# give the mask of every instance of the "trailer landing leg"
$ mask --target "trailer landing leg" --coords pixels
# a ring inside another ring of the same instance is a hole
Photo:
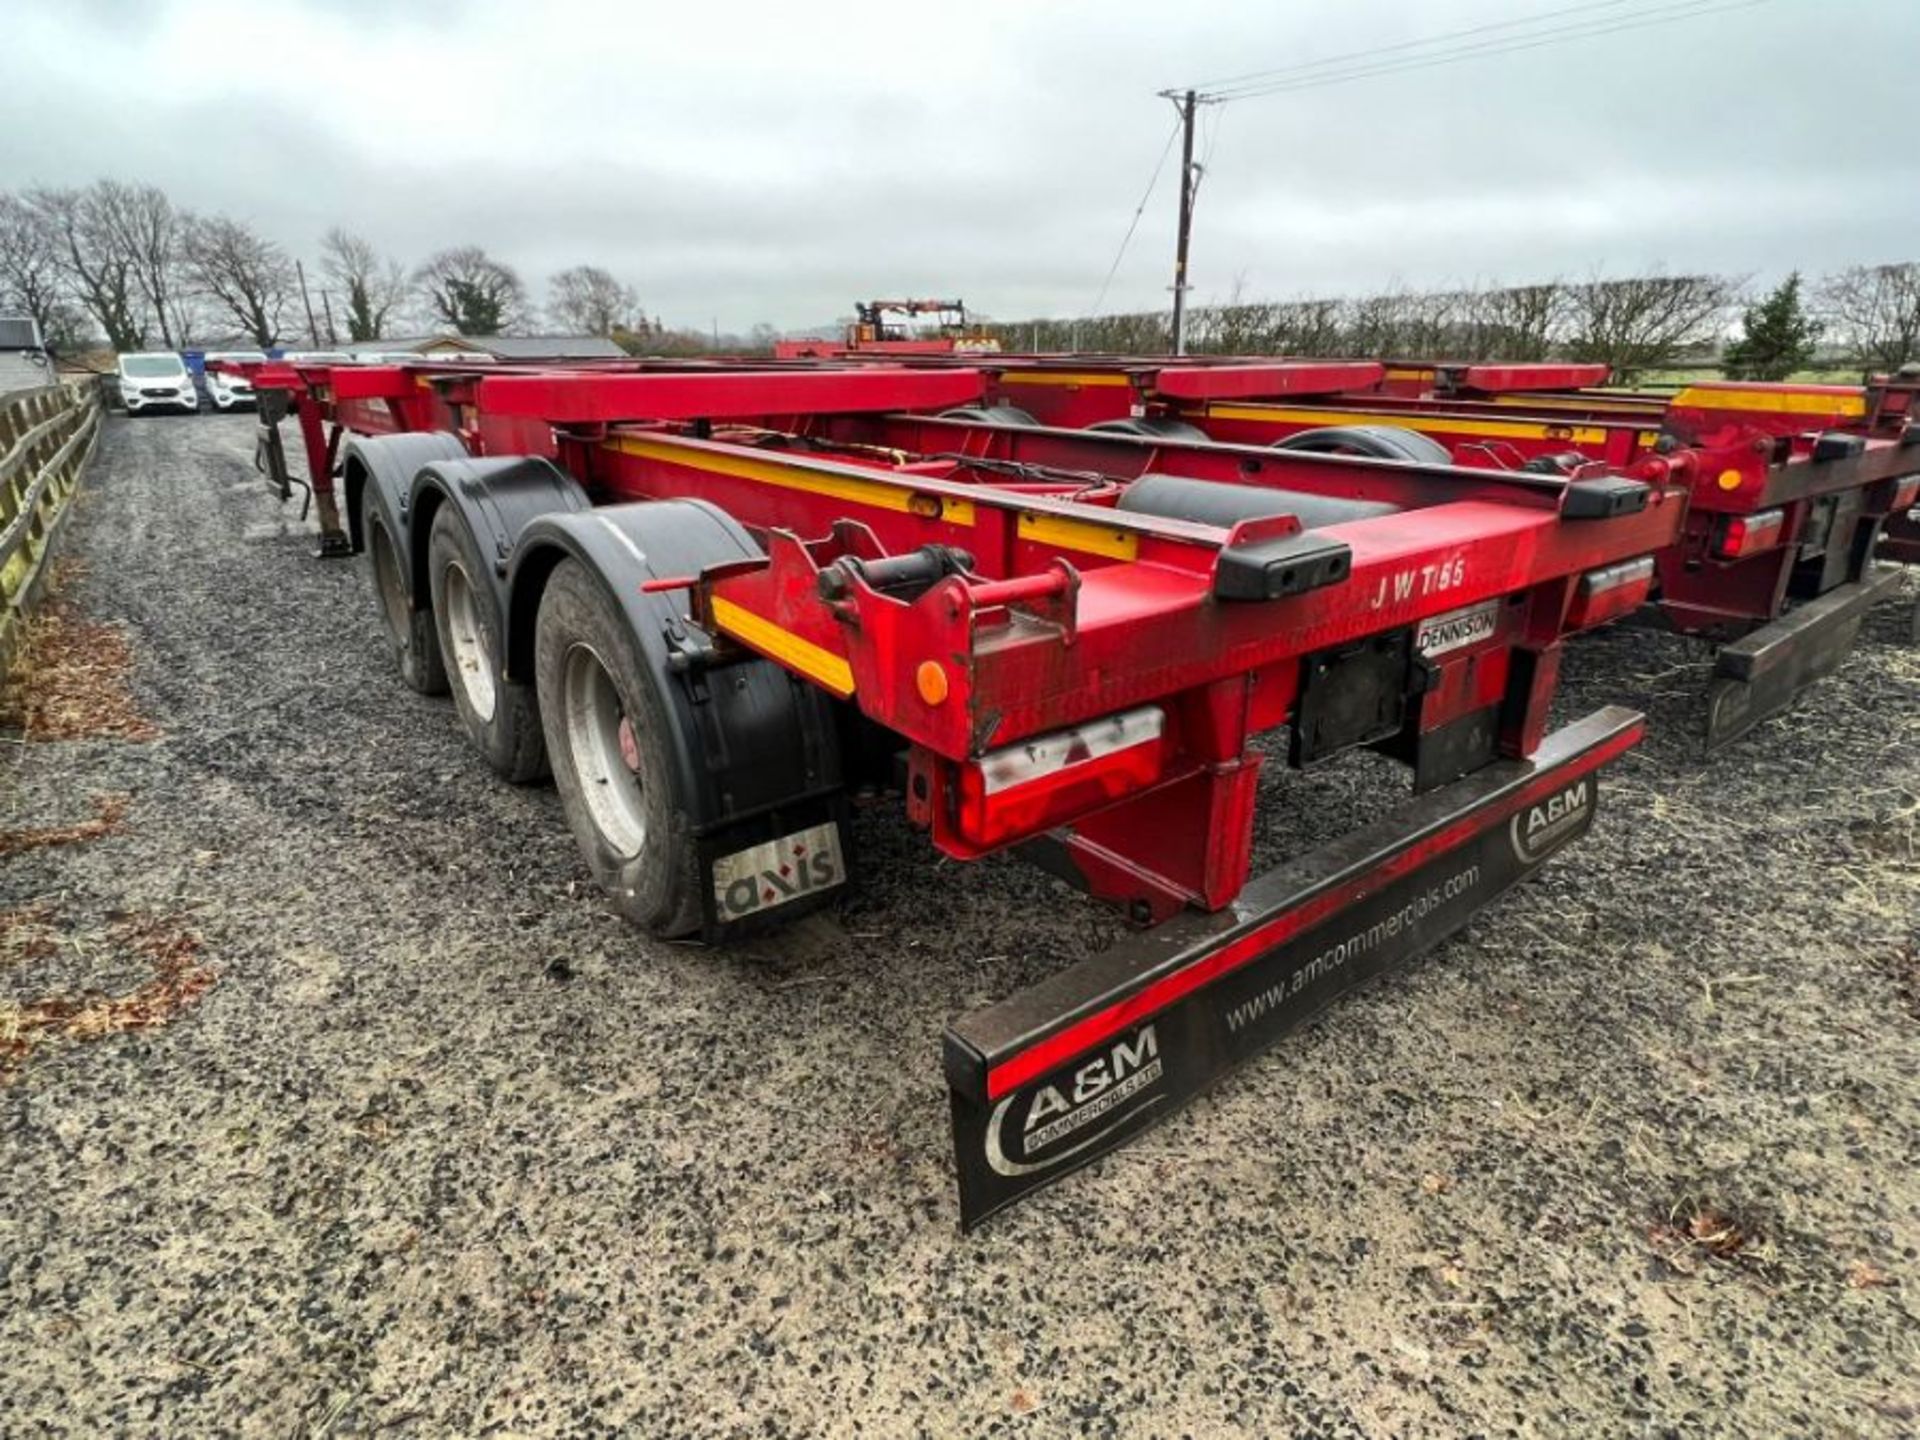
[[[1420,797],[1399,813],[1254,879],[1230,908],[1213,916],[1189,912],[952,1024],[944,1042],[964,1228],[1127,1142],[1361,982],[1425,951],[1461,927],[1474,913],[1588,828],[1596,807],[1598,769],[1639,741],[1645,724],[1637,713],[1611,706],[1553,733],[1528,761],[1502,761]]]
[[[1834,589],[1744,637],[1720,649],[1714,679],[1709,687],[1706,743],[1709,751],[1718,749],[1792,704],[1806,686],[1840,668],[1856,641],[1866,610],[1901,582],[1899,571],[1883,570]]]
[[[320,533],[316,558],[350,558],[353,553],[351,542],[342,526],[338,505],[331,487],[331,454],[328,450],[320,473],[326,484],[316,484],[296,479],[288,468],[280,424],[289,412],[290,399],[286,390],[264,389],[258,395],[258,420],[254,464],[284,505],[289,500],[296,484],[306,493],[300,517],[304,521],[309,503],[315,507]],[[303,411],[303,433],[308,429]],[[307,436],[310,447],[315,437]]]
[[[315,496],[316,513],[320,527],[319,546],[315,553],[316,558],[326,559],[352,558],[353,552],[351,542],[343,528],[335,496],[331,492]]]

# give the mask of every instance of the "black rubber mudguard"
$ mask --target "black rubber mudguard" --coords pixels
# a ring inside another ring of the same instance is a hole
[[[675,719],[671,741],[704,871],[711,878],[717,861],[824,824],[834,827],[845,878],[850,851],[843,780],[833,701],[822,691],[769,660],[731,655],[721,664],[708,636],[688,619],[688,589],[642,591],[646,582],[698,576],[707,566],[761,556],[762,550],[744,528],[717,507],[699,500],[669,500],[543,514],[525,526],[509,562],[508,678],[532,684],[534,623],[546,581],[561,559],[575,558],[597,576],[625,617]],[[823,905],[838,892],[837,884],[784,900],[761,916],[754,895],[729,899],[711,880],[703,886],[703,935],[716,942]]]
[[[423,466],[414,477],[409,492],[408,562],[412,575],[425,575],[430,531],[438,506],[451,503],[459,512],[482,555],[493,561],[488,577],[501,622],[498,633],[506,635],[509,606],[508,566],[519,537],[532,521],[545,514],[580,512],[591,508],[591,503],[573,476],[541,457],[504,457],[498,458],[441,460]]]
[[[1598,770],[1639,740],[1645,724],[1638,714],[1614,706],[1550,734],[1532,759],[1497,762],[1415,800],[1401,812],[1254,879],[1231,908],[1216,915],[1187,914],[1097,954],[987,1009],[959,1018],[948,1029],[945,1048],[963,1226],[968,1227],[1126,1143],[1357,985],[1435,946],[1496,897],[1586,831],[1596,810]]]
[[[363,503],[378,506],[395,545],[397,563],[404,568],[403,579],[411,596],[417,591],[408,526],[413,479],[421,468],[434,462],[466,458],[467,451],[458,437],[450,432],[434,431],[354,438],[344,446],[340,459],[352,551],[364,550]]]

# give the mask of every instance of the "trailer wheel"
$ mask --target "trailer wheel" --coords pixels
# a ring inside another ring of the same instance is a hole
[[[1146,417],[1130,416],[1098,421],[1084,427],[1088,432],[1117,434],[1188,442],[1193,441],[1206,442],[1209,437],[1202,430],[1188,422],[1168,417]]]
[[[449,687],[432,616],[412,606],[394,540],[377,505],[365,504],[362,522],[369,577],[402,680],[411,688],[422,695],[445,695]]]
[[[613,599],[579,561],[560,561],[541,596],[535,631],[535,670],[540,713],[553,773],[572,831],[594,876],[622,918],[653,933],[670,937],[688,934],[701,924],[697,850],[670,750],[671,712]]]
[[[1010,405],[978,405],[953,408],[940,413],[937,418],[962,420],[1004,428],[1040,428],[1040,422],[1031,414],[1022,408]]]
[[[1301,431],[1274,443],[1271,449],[1351,455],[1449,466],[1453,464],[1452,456],[1445,446],[1419,431],[1392,425],[1354,425],[1323,427]]]
[[[445,503],[436,510],[429,533],[427,569],[439,647],[456,710],[468,736],[494,770],[514,784],[543,779],[549,772],[535,689],[503,678],[504,650],[499,615],[477,547],[457,508]]]

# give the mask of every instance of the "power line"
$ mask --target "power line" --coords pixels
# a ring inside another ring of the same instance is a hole
[[[1288,66],[1249,72],[1198,82],[1190,88],[1205,92],[1232,87],[1247,82],[1273,78],[1450,41],[1500,30],[1529,27],[1574,14],[1616,8],[1636,0],[1589,0],[1585,3],[1508,20],[1493,22],[1386,46],[1376,46]]]
[[[1182,206],[1177,245],[1173,339],[1174,353],[1183,353],[1182,300],[1186,282],[1186,256],[1194,192],[1219,133],[1216,121],[1199,166],[1192,165],[1192,132],[1199,107],[1354,82],[1358,80],[1507,55],[1751,8],[1768,0],[1587,0],[1581,4],[1288,66],[1249,72],[1200,85],[1176,87],[1159,93],[1175,103],[1186,136],[1182,179]],[[1141,216],[1136,212],[1129,239]]]
[[[1354,65],[1341,70],[1202,94],[1203,103],[1218,104],[1340,84],[1381,75],[1405,73],[1473,60],[1520,53],[1606,35],[1629,32],[1758,6],[1769,0],[1682,0],[1677,4],[1671,3],[1623,16],[1601,18],[1529,34],[1506,36],[1427,54],[1404,56],[1397,60]]]
[[[1083,318],[1091,317],[1102,304],[1153,193],[1175,141],[1180,135],[1182,122],[1177,116],[1145,190],[1128,226],[1096,299]]]

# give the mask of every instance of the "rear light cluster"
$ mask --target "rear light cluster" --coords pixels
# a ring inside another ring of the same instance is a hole
[[[1039,833],[1081,813],[1139,791],[1159,779],[1165,767],[1166,725],[1164,711],[1151,705],[1089,722],[987,753],[958,769],[956,828],[969,843],[985,848]]]
[[[1741,559],[1777,546],[1784,536],[1785,510],[1776,508],[1745,515],[1730,516],[1721,522],[1714,543],[1714,554],[1721,559]]]
[[[1646,556],[1587,572],[1578,581],[1567,614],[1566,629],[1581,629],[1607,622],[1638,608],[1649,597],[1655,572],[1653,556]]]
[[[1920,474],[1906,477],[1896,482],[1889,508],[1890,513],[1900,513],[1912,508],[1916,501],[1920,499]]]

